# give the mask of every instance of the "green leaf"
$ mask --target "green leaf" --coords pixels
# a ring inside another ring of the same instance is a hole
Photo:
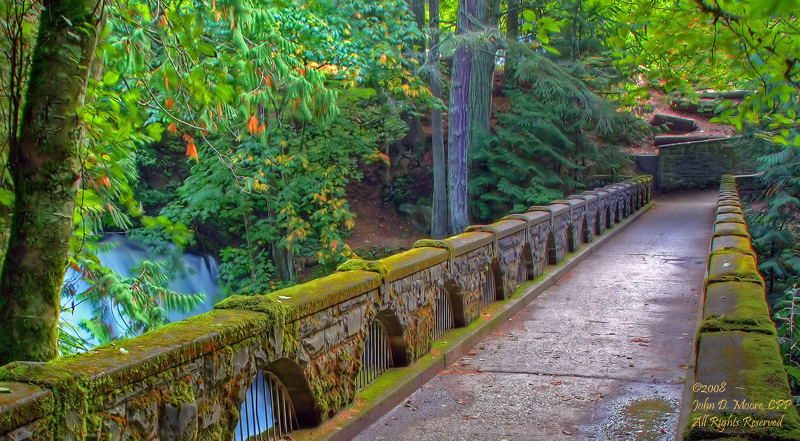
[[[529,9],[527,9],[523,11],[523,16],[525,20],[529,22],[533,22],[536,21],[536,15],[534,11]]]
[[[13,204],[14,198],[14,194],[13,192],[9,190],[4,188],[0,188],[0,204],[4,205],[5,206],[10,206]]]
[[[0,393],[11,393],[12,391],[13,390],[7,387],[0,387]]]
[[[196,50],[207,57],[216,57],[217,53],[213,45],[207,42],[201,42],[196,46]]]
[[[542,45],[542,48],[546,50],[547,52],[556,54],[557,55],[561,55],[561,54],[558,50],[551,46],[547,45]]]
[[[106,85],[111,85],[116,84],[120,76],[119,73],[112,71],[108,71],[104,74],[103,79],[103,83]]]

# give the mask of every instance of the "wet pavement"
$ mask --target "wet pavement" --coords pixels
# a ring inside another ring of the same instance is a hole
[[[657,196],[656,206],[588,258],[461,358],[356,437],[355,441],[496,440],[660,440],[675,439],[687,365],[691,363],[692,342],[708,252],[717,191]]]

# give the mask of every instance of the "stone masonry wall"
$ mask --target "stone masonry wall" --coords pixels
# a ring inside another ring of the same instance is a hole
[[[686,386],[684,402],[691,402],[691,406],[683,434],[687,441],[712,439],[773,440],[800,440],[800,418],[794,406],[777,339],[776,331],[766,302],[764,281],[757,269],[756,255],[752,249],[735,181],[732,176],[723,176],[722,180],[704,290],[701,322],[695,339],[697,357],[694,382]]]
[[[349,260],[335,274],[263,296],[233,296],[216,305],[214,311],[166,326],[136,338],[99,347],[86,353],[43,363],[16,362],[0,367],[0,386],[11,391],[0,395],[0,441],[41,440],[208,440],[231,441],[250,387],[260,373],[268,373],[282,384],[294,408],[294,419],[300,427],[313,427],[353,402],[367,333],[373,320],[380,319],[388,334],[394,366],[407,366],[430,351],[435,324],[434,301],[444,292],[449,298],[456,327],[466,326],[480,315],[485,296],[497,301],[512,297],[520,284],[542,275],[547,265],[556,264],[624,216],[650,199],[653,177],[646,176],[544,207],[538,207],[489,225],[470,227],[466,233],[442,240],[420,240],[413,249],[376,261]]]
[[[723,174],[745,174],[755,172],[756,166],[755,161],[741,145],[741,138],[733,138],[726,140],[714,140],[664,145],[659,148],[657,180],[657,185],[663,192],[672,191],[715,187]]]

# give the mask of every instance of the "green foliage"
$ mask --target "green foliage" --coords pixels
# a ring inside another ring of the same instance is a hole
[[[220,138],[213,141],[221,155],[231,160],[226,163],[214,157],[203,157],[192,169],[191,174],[178,191],[180,197],[162,211],[166,216],[176,221],[191,224],[209,222],[235,237],[239,243],[221,250],[220,280],[223,297],[233,293],[256,294],[269,292],[292,284],[294,280],[281,274],[277,262],[283,253],[310,258],[324,264],[328,261],[338,262],[352,254],[342,239],[353,226],[354,217],[345,198],[345,187],[351,179],[361,179],[360,161],[374,161],[383,159],[376,149],[379,145],[400,138],[402,131],[386,132],[390,127],[402,125],[401,121],[380,104],[375,93],[351,93],[343,91],[337,105],[343,110],[331,123],[291,123],[291,113],[283,114],[283,124],[275,125],[258,136],[249,136],[240,140]]]
[[[189,312],[203,302],[204,294],[181,294],[165,287],[168,281],[166,262],[157,262],[144,260],[131,269],[132,277],[125,277],[114,272],[102,269],[83,273],[83,280],[90,283],[89,287],[81,292],[75,292],[75,285],[69,283],[64,285],[62,296],[73,300],[65,306],[71,308],[83,302],[89,302],[95,307],[93,318],[80,321],[80,327],[104,344],[116,339],[132,337],[168,323],[167,311]],[[78,337],[71,324],[62,323],[62,338],[61,347],[62,353],[72,352],[77,349],[86,349],[87,345]]]
[[[535,204],[545,204],[593,181],[596,174],[615,174],[629,161],[616,146],[600,146],[597,140],[607,136],[615,136],[625,130],[634,130],[641,122],[626,114],[618,112],[614,105],[596,96],[578,79],[573,77],[557,64],[534,51],[515,45],[512,50],[521,52],[517,74],[524,87],[507,90],[506,95],[511,99],[511,111],[498,115],[493,135],[484,134],[480,149],[472,153],[473,166],[470,181],[473,214],[480,219],[491,220],[497,213],[522,211]]]
[[[796,284],[784,290],[782,297],[779,298],[775,306],[776,311],[773,317],[777,327],[778,336],[778,340],[792,392],[794,400],[798,400],[800,393],[800,291]]]

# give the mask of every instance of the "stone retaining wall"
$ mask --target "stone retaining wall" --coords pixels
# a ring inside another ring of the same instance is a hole
[[[378,319],[387,332],[393,367],[407,366],[429,352],[433,341],[436,299],[445,294],[452,306],[453,325],[465,327],[479,316],[484,302],[511,298],[519,285],[542,275],[547,265],[553,265],[648,202],[652,193],[652,177],[645,176],[510,216],[490,225],[471,226],[462,234],[442,240],[419,240],[414,249],[376,261],[350,260],[337,273],[263,296],[234,296],[218,304],[214,311],[157,329],[145,335],[46,363],[15,362],[0,368],[0,386],[12,391],[0,394],[0,440],[231,440],[249,389],[260,372],[270,373],[284,386],[299,427],[313,427],[330,418],[355,399],[356,381],[371,323]]]
[[[775,327],[771,319],[765,297],[764,281],[757,269],[756,255],[752,249],[735,181],[732,176],[723,176],[722,180],[704,290],[702,317],[695,340],[697,358],[694,383],[687,385],[684,402],[691,401],[691,408],[683,434],[686,440],[727,439],[754,440],[800,440],[800,419],[794,406],[778,344]]]
[[[714,187],[718,184],[723,174],[743,174],[756,172],[756,162],[741,145],[741,138],[729,138],[720,140],[713,140],[664,145],[659,147],[657,179],[657,187],[663,192]]]

